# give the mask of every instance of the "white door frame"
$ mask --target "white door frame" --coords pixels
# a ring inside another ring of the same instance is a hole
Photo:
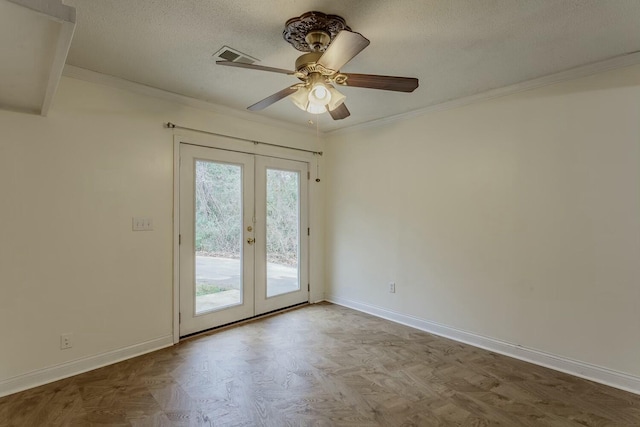
[[[180,144],[182,143],[245,153],[308,162],[311,169],[315,154],[285,148],[261,145],[218,136],[181,134],[175,133],[174,138],[174,152],[173,173],[174,177],[173,188],[173,341],[176,345],[180,340],[180,321],[179,317],[180,309],[180,286],[179,247],[180,221]],[[312,190],[313,186],[309,186],[309,212],[312,212]],[[309,269],[311,269],[312,254],[311,249],[312,245],[309,243],[308,257]],[[312,302],[311,295],[308,302]],[[309,217],[309,223],[313,225]]]

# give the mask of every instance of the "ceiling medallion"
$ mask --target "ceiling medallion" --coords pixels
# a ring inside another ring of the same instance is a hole
[[[283,33],[283,38],[296,49],[303,52],[323,52],[339,32],[343,30],[351,31],[342,17],[335,15],[327,15],[321,12],[314,11],[303,14],[299,17],[292,18],[287,21]]]

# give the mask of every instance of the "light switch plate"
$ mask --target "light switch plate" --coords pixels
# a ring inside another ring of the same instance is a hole
[[[149,231],[153,230],[153,225],[152,218],[148,217],[133,217],[132,222],[132,230],[135,231]]]

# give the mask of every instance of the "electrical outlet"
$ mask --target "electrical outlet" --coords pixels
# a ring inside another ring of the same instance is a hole
[[[389,282],[388,286],[389,288],[389,293],[395,293],[396,291],[396,286],[395,282]]]
[[[60,337],[60,349],[67,349],[72,348],[73,344],[72,339],[72,334],[62,334]]]

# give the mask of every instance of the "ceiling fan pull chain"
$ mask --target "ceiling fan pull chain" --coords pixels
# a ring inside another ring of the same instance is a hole
[[[319,183],[321,181],[319,177],[319,162],[320,160],[318,156],[316,156],[316,177],[315,182]]]
[[[319,134],[319,126],[320,116],[318,115],[316,119],[316,140],[318,147],[320,143]],[[320,158],[316,157],[316,177],[315,182],[319,183],[320,182],[319,173],[319,159]]]

